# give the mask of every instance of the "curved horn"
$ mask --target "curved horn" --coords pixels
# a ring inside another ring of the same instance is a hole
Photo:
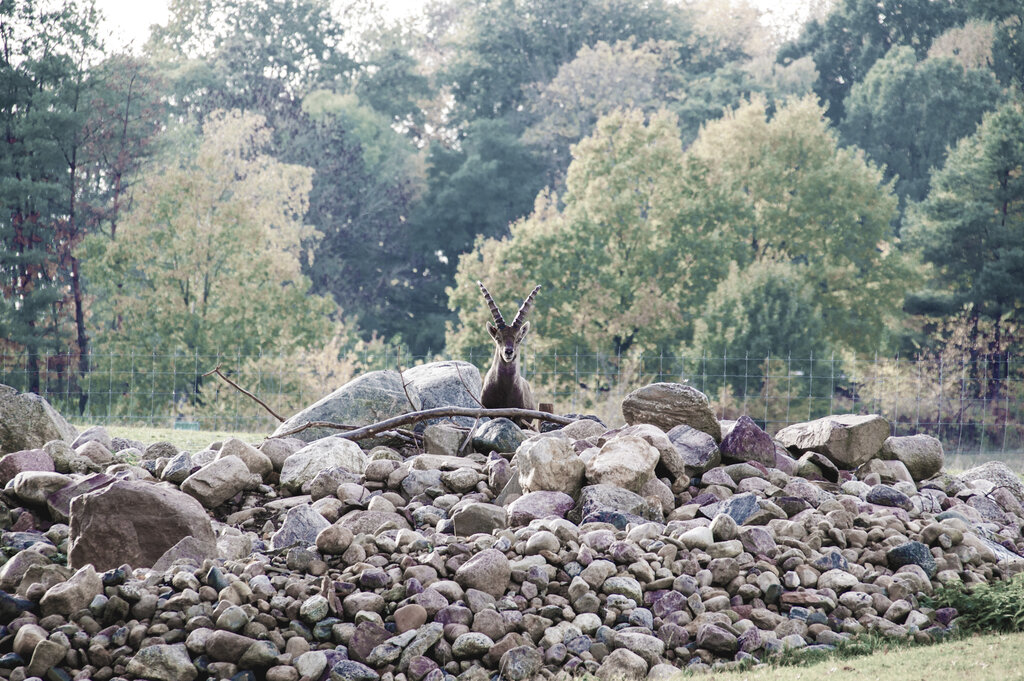
[[[483,284],[478,279],[477,283],[484,296],[496,325],[500,329],[506,327],[506,324],[498,308],[490,294]]]
[[[533,305],[533,300],[541,288],[541,285],[537,285],[520,307],[513,322],[512,327],[515,328],[519,328],[526,319]]]

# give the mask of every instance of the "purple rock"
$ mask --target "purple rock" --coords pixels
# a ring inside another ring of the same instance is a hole
[[[913,505],[909,497],[893,487],[879,483],[870,489],[864,500],[872,504],[889,507],[900,508],[908,511],[912,509]]]
[[[654,601],[652,608],[653,614],[657,617],[663,618],[670,613],[682,610],[686,605],[686,598],[681,592],[674,591],[665,591],[663,596]]]
[[[489,486],[493,489],[502,490],[512,477],[512,470],[509,462],[499,455],[492,453],[489,460],[487,469]]]
[[[393,635],[383,627],[373,622],[363,622],[356,626],[348,646],[348,652],[351,658],[355,660],[365,662],[373,648],[382,643]]]
[[[686,425],[676,425],[665,434],[675,447],[688,475],[698,475],[718,465],[721,460],[721,453],[714,437],[709,434]]]
[[[957,609],[950,607],[936,609],[935,613],[936,621],[943,626],[948,626],[958,615]]]
[[[788,450],[776,445],[775,453],[774,467],[789,476],[794,476],[797,472],[797,463],[795,459],[789,455]]]
[[[411,578],[406,581],[406,591],[408,596],[411,596],[419,594],[423,592],[423,587],[419,580],[415,578]]]
[[[776,462],[775,457],[775,445],[770,435],[763,430],[748,415],[742,415],[719,445],[723,461],[730,462],[758,462],[767,467],[774,467]]]
[[[573,508],[574,504],[573,498],[564,492],[544,490],[526,494],[518,498],[508,506],[508,518],[510,526],[520,526],[525,525],[536,519],[551,517],[563,518]]]
[[[545,650],[544,657],[545,663],[551,665],[560,665],[565,659],[568,654],[568,651],[566,645],[562,643],[557,643]]]
[[[101,489],[113,483],[118,478],[102,473],[97,473],[78,482],[67,486],[53,493],[47,497],[47,505],[52,517],[59,522],[67,522],[70,514],[70,506],[72,499],[86,493]]]
[[[391,582],[390,576],[380,568],[374,568],[363,571],[359,576],[359,583],[363,590],[373,590],[389,586]]]
[[[666,622],[657,630],[657,636],[664,642],[667,649],[673,649],[684,646],[689,642],[689,634],[686,629],[679,625],[674,623]]]
[[[429,674],[438,669],[438,664],[425,655],[420,655],[412,658],[409,662],[408,675],[413,681],[420,681]]]
[[[797,514],[812,507],[811,504],[803,498],[791,496],[784,496],[774,499],[774,503],[780,507],[787,515],[788,517],[792,517]]]
[[[442,608],[437,611],[433,621],[443,625],[454,624],[460,624],[468,627],[473,623],[473,612],[468,608],[460,606],[451,605]]]
[[[739,642],[740,650],[744,652],[750,653],[762,647],[763,643],[760,630],[755,627],[751,627],[742,633],[739,638]]]
[[[621,564],[630,564],[638,561],[643,557],[643,552],[636,543],[628,541],[615,541],[609,547],[608,554],[614,562]]]
[[[716,504],[721,500],[715,495],[708,492],[702,492],[691,501],[701,506],[706,506],[712,504]]]
[[[778,552],[778,548],[772,533],[763,527],[754,526],[744,528],[740,533],[740,539],[744,549],[756,557],[762,555],[770,558],[775,556]]]
[[[707,471],[701,475],[701,483],[703,486],[716,485],[720,485],[732,490],[736,490],[736,483],[723,467],[717,467]]]
[[[19,473],[25,471],[34,471],[55,472],[53,461],[47,453],[41,449],[30,449],[9,453],[0,458],[0,486],[5,485]]]

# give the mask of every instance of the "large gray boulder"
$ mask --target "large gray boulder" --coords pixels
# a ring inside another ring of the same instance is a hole
[[[210,519],[201,504],[190,496],[175,489],[137,481],[117,481],[97,491],[75,497],[70,504],[70,548],[68,554],[68,565],[74,570],[91,563],[98,571],[110,570],[126,563],[134,567],[151,567],[170,548],[185,537],[191,536],[209,547],[211,556],[216,555],[216,541]]]
[[[610,484],[638,493],[651,478],[660,459],[659,450],[640,437],[627,435],[616,437],[607,441],[595,455],[587,459],[585,466],[586,481],[593,485]]]
[[[1009,467],[1005,463],[998,461],[989,461],[967,470],[959,476],[960,481],[969,482],[980,480],[988,481],[997,487],[1004,488],[1020,503],[1024,505],[1024,485]]]
[[[894,460],[902,462],[912,477],[914,481],[921,481],[931,477],[936,474],[942,469],[944,461],[944,453],[942,443],[937,438],[924,434],[917,434],[908,436],[891,436],[885,440],[879,454],[879,458],[890,461]]]
[[[16,389],[0,383],[0,455],[12,452],[42,448],[48,441],[61,440],[71,444],[77,438],[77,431],[43,398],[33,393],[19,393]]]
[[[657,426],[667,432],[679,425],[687,425],[711,435],[717,444],[722,438],[721,427],[710,406],[709,400],[705,394],[690,386],[677,383],[660,382],[648,385],[629,393],[622,403],[622,412],[627,424],[647,423]]]
[[[815,451],[825,455],[841,469],[854,469],[877,455],[892,431],[889,422],[880,415],[859,415],[848,414],[828,416],[814,421],[795,424],[779,431],[775,436],[777,440],[791,451],[801,454],[807,451]]]
[[[275,437],[311,421],[322,421],[357,426],[366,425],[414,410],[406,396],[398,371],[375,371],[359,376],[318,401],[287,419],[277,429],[271,437]],[[291,436],[309,443],[335,434],[339,431],[323,428],[309,428]]]
[[[225,502],[249,486],[252,474],[243,459],[232,455],[212,461],[187,477],[181,484],[181,490],[195,498],[208,508],[214,508]]]
[[[460,361],[440,361],[416,366],[404,371],[404,377],[414,401],[421,410],[450,406],[473,408],[479,408],[482,385],[482,380],[479,370],[471,363]],[[465,427],[473,427],[474,418],[469,417],[454,417],[454,421]]]
[[[355,442],[341,437],[326,437],[309,444],[285,459],[280,475],[280,485],[296,492],[300,490],[304,484],[313,480],[320,471],[336,468],[341,468],[352,473],[361,474],[365,471],[368,460],[367,456]]]
[[[444,406],[478,407],[482,380],[479,371],[475,366],[465,362],[447,361],[426,364],[408,369],[402,374],[394,370],[374,371],[359,376],[313,404],[292,416],[279,426],[272,437],[282,434],[311,421],[323,421],[356,426],[367,425],[412,411]],[[337,433],[337,431],[323,428],[310,428],[293,435],[308,443]],[[472,419],[463,419],[465,426],[472,426]],[[367,442],[377,443],[376,439]]]
[[[585,466],[583,461],[576,452],[568,439],[555,437],[542,437],[526,441],[518,448],[515,457],[517,463],[520,486],[525,493],[546,490],[557,490],[573,496],[577,495],[583,483]]]

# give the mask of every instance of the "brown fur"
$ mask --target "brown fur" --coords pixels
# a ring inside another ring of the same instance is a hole
[[[487,331],[496,345],[491,366],[484,376],[481,398],[481,405],[486,408],[517,408],[535,410],[536,406],[530,385],[518,372],[519,349],[530,328],[530,324],[526,319],[540,286],[536,287],[520,308],[511,326],[506,325],[501,314],[489,293],[482,283],[478,282],[493,317],[495,324],[487,323]],[[519,419],[520,425],[532,427],[532,419],[527,425],[525,420]]]

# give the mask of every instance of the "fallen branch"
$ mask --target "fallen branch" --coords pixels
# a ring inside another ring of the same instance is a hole
[[[280,422],[284,422],[286,420],[276,413],[265,403],[253,394],[238,385],[221,372],[219,364],[214,369],[203,374],[202,377],[206,377],[215,374],[230,385],[255,401],[259,404],[269,413]]]
[[[486,417],[493,418],[500,417],[513,418],[534,419],[567,425],[575,420],[541,411],[514,408],[488,409],[448,406],[407,413],[376,423],[354,429],[337,436],[345,439],[358,440],[377,435],[384,431],[393,429],[398,426],[430,419],[455,416],[462,416],[474,418]],[[327,422],[311,422],[273,437],[286,437],[313,427],[318,427],[342,430],[347,430],[351,427]]]

